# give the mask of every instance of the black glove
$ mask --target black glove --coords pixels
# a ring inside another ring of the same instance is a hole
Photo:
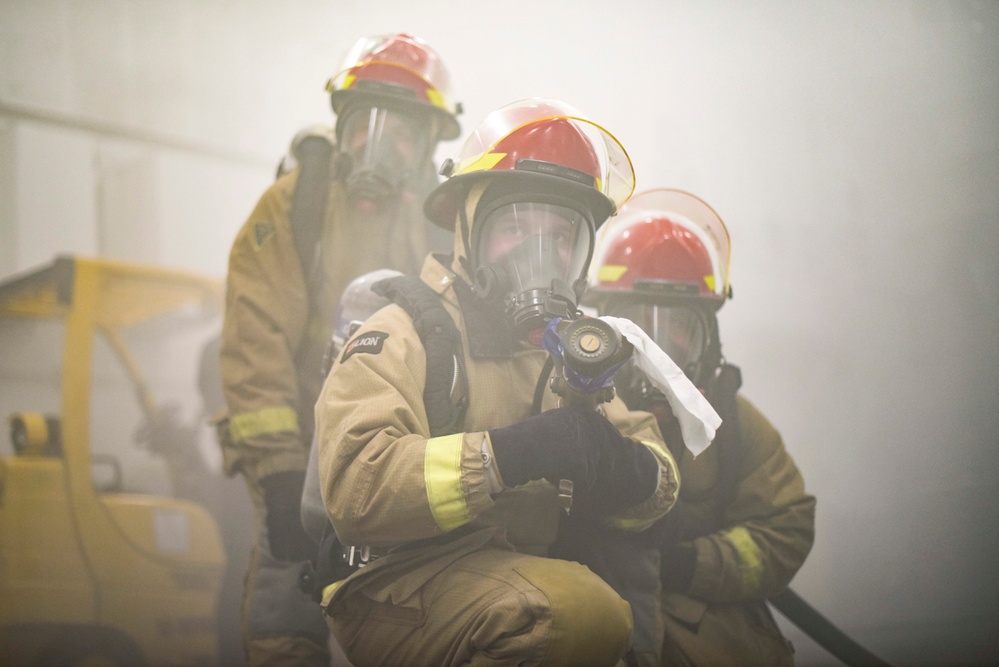
[[[269,475],[261,480],[260,485],[263,491],[266,514],[265,518],[271,554],[279,561],[298,562],[311,559],[316,556],[318,546],[306,533],[302,525],[300,511],[305,471],[287,471]]]
[[[532,480],[545,479],[557,487],[561,478],[574,482],[574,508],[583,507],[605,514],[639,503],[654,493],[658,480],[658,462],[645,446],[624,436],[603,416],[588,408],[568,406],[548,411],[511,426],[490,430],[489,434],[500,475],[509,486],[517,486]]]

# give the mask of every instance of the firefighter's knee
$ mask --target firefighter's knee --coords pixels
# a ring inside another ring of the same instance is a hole
[[[547,596],[551,609],[551,631],[545,664],[556,665],[615,665],[628,649],[631,641],[633,622],[630,606],[601,579],[582,565],[566,561],[539,559],[518,564],[515,570]]]

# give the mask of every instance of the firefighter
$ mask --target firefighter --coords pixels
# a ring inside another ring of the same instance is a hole
[[[230,254],[220,364],[229,418],[220,427],[226,473],[245,477],[256,510],[258,535],[249,562],[243,605],[243,627],[248,665],[328,664],[327,629],[314,603],[298,589],[300,563],[314,556],[317,546],[306,536],[299,518],[299,507],[313,425],[314,405],[323,381],[319,371],[340,294],[353,277],[380,267],[416,272],[425,254],[443,241],[445,250],[450,247],[449,235],[432,236],[421,207],[426,194],[437,183],[432,154],[438,141],[457,138],[459,106],[451,102],[449,77],[436,52],[418,38],[403,33],[360,39],[327,85],[336,119],[334,132],[303,131],[293,148],[296,165],[286,163],[275,182],[262,196],[235,240]]]
[[[765,599],[784,590],[804,561],[813,544],[815,498],[806,492],[803,479],[776,429],[756,407],[739,392],[740,372],[723,358],[716,313],[731,296],[729,281],[729,234],[716,212],[698,197],[675,189],[649,190],[632,198],[600,236],[586,302],[603,314],[631,319],[661,346],[709,400],[723,420],[711,446],[695,459],[681,447],[683,435],[666,399],[634,365],[626,365],[615,379],[618,393],[632,409],[652,411],[678,462],[683,483],[676,508],[652,530],[660,536],[663,621],[666,625],[661,657],[663,665],[793,665],[792,649],[773,620]]]
[[[630,194],[635,179],[626,152],[610,134],[561,102],[531,98],[493,111],[442,171],[449,178],[432,192],[424,207],[430,220],[455,229],[453,256],[444,261],[428,256],[420,278],[435,292],[459,331],[461,378],[451,395],[459,409],[454,427],[433,434],[423,395],[433,373],[412,318],[396,303],[372,315],[348,343],[330,373],[316,407],[322,498],[341,542],[372,554],[368,564],[327,587],[322,600],[331,630],[354,665],[614,665],[630,645],[631,608],[604,581],[579,564],[546,557],[564,511],[594,515],[633,531],[641,531],[670,510],[679,486],[675,465],[650,414],[630,412],[619,399],[603,405],[604,411],[557,405],[557,396],[538,384],[548,354],[539,346],[543,327],[554,318],[575,316],[597,229]],[[533,394],[542,390],[541,414],[533,414]]]

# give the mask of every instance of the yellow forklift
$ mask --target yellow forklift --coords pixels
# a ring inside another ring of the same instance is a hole
[[[209,438],[199,436],[199,428],[208,429],[198,401],[195,374],[199,346],[220,328],[222,282],[194,274],[107,260],[60,256],[49,264],[0,282],[0,409],[10,424],[10,439],[0,446],[0,664],[37,667],[53,665],[219,665],[219,604],[226,567],[225,548],[212,505],[218,506],[219,476],[212,471]]]

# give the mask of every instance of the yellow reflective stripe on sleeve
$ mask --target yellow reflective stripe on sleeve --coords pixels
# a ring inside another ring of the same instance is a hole
[[[740,568],[742,576],[743,590],[744,594],[751,595],[759,591],[762,579],[763,565],[761,559],[761,552],[746,528],[740,526],[722,532],[724,536],[730,541],[735,548],[740,561]]]
[[[675,468],[675,462],[670,452],[658,443],[647,440],[640,440],[642,444],[658,453],[662,457],[670,461],[672,466]]]
[[[678,496],[682,480],[680,476],[677,462],[669,450],[654,441],[642,440],[642,444],[651,449],[668,462],[671,476],[676,482],[676,488],[673,493],[674,502]],[[672,507],[673,503],[669,505]]]
[[[299,433],[296,411],[287,406],[274,406],[255,411],[240,413],[231,417],[229,428],[233,440],[239,441],[262,435],[284,432]]]
[[[459,433],[429,439],[426,444],[424,470],[428,501],[436,523],[445,531],[450,531],[468,522],[471,518],[461,486],[460,475],[461,471],[460,466],[464,433]]]
[[[343,580],[339,580],[330,584],[326,586],[322,589],[322,595],[321,600],[327,605],[334,592],[343,582]]]

